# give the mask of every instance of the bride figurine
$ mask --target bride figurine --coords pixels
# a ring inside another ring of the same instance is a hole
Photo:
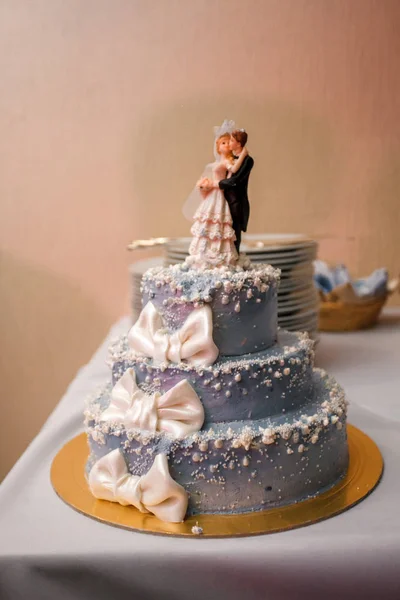
[[[185,214],[188,214],[188,206],[195,202],[200,204],[194,214],[193,218],[194,222],[191,228],[193,238],[189,248],[189,256],[186,262],[191,266],[212,268],[216,267],[233,265],[237,263],[239,256],[235,246],[236,235],[232,226],[233,222],[229,206],[225,198],[224,193],[219,187],[219,181],[228,179],[240,169],[247,155],[247,150],[244,146],[236,160],[230,148],[231,132],[235,129],[233,121],[224,121],[223,126],[214,130],[216,134],[214,148],[215,162],[208,165],[188,200],[184,209]]]

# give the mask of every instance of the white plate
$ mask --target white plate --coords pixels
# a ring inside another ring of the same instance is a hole
[[[312,280],[314,272],[312,266],[311,266],[299,269],[295,268],[286,270],[281,270],[281,281],[287,281],[290,279],[298,278]]]
[[[249,248],[245,250],[241,244],[241,251],[247,255],[253,257],[258,260],[269,258],[276,260],[281,260],[283,261],[303,256],[315,257],[316,252],[316,248],[312,248],[296,249],[288,251],[276,252],[277,251],[270,252],[266,250],[259,251]],[[168,256],[173,255],[184,256],[188,256],[188,247],[176,248],[168,247],[166,253]]]
[[[315,290],[314,286],[309,286],[303,290],[288,292],[284,292],[278,293],[279,302],[282,304],[290,304],[308,301],[312,299],[318,302],[318,295]]]
[[[314,318],[306,320],[293,323],[283,323],[278,318],[278,326],[283,329],[286,329],[292,331],[314,329],[318,329],[318,318]]]
[[[316,247],[317,243],[304,234],[271,234],[244,234],[242,240],[242,246],[244,252],[248,250],[263,252],[268,252],[272,250],[276,250],[281,251],[302,248]]]
[[[303,234],[244,234],[242,240],[241,248],[245,251],[249,250],[252,253],[257,253],[266,254],[272,251],[279,252],[307,248],[316,248],[317,242]],[[187,252],[192,238],[190,237],[183,237],[170,240],[166,245],[167,252]]]
[[[291,304],[296,303],[307,302],[311,300],[318,301],[318,296],[313,286],[309,285],[303,290],[283,292],[279,290],[278,297],[280,304]]]
[[[148,269],[153,267],[162,266],[165,258],[161,257],[155,257],[147,259],[140,260],[133,263],[129,266],[129,271],[133,276],[137,276],[144,273]]]
[[[287,316],[295,316],[303,311],[310,310],[317,310],[318,304],[314,301],[310,301],[310,302],[302,304],[295,306],[285,306],[278,303],[278,314],[281,319],[281,317],[285,318]]]
[[[288,322],[306,321],[311,319],[318,315],[318,310],[316,307],[312,307],[314,308],[303,310],[304,311],[299,311],[296,315],[290,316],[279,315],[279,321],[290,323]]]
[[[313,282],[308,278],[300,279],[296,278],[287,279],[281,280],[278,290],[278,298],[280,293],[294,292],[301,291],[309,289],[310,291],[314,287]]]
[[[277,258],[269,256],[266,256],[260,259],[256,258],[249,254],[247,254],[248,258],[253,262],[265,262],[271,264],[280,268],[283,267],[301,263],[312,263],[315,259],[316,254],[314,252],[313,254],[295,255],[291,257],[283,258]]]

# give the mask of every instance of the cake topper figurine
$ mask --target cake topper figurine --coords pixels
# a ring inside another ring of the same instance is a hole
[[[214,128],[214,151],[215,161],[207,165],[195,188],[185,204],[184,211],[185,216],[193,215],[193,205],[195,209],[191,231],[193,238],[189,248],[188,265],[200,267],[216,267],[224,265],[234,265],[238,262],[242,230],[246,231],[250,211],[247,191],[249,176],[254,163],[248,152],[246,145],[248,137],[244,129],[237,129],[234,122],[225,120],[221,126]]]

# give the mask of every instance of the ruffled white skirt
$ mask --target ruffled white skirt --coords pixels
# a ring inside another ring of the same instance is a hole
[[[238,254],[234,245],[236,237],[232,226],[233,222],[228,204],[221,190],[212,190],[203,201],[195,213],[194,220],[191,230],[193,238],[189,250],[190,257],[189,261],[192,265],[201,266],[218,266],[235,264],[238,259]]]

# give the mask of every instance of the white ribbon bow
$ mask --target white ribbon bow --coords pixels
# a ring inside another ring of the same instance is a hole
[[[213,340],[212,333],[213,328],[211,308],[207,305],[193,310],[181,328],[169,334],[165,327],[162,317],[152,302],[148,302],[142,311],[137,321],[128,334],[128,339],[130,346],[136,354],[152,358],[157,362],[169,362],[178,363],[185,361],[196,366],[208,366],[214,363],[219,353],[218,349]]]
[[[126,428],[137,428],[148,431],[168,431],[175,439],[180,439],[201,429],[204,421],[204,408],[198,396],[187,380],[183,380],[162,395],[158,393],[147,395],[137,386],[135,373],[133,368],[129,368],[115,385],[111,393],[111,401],[108,407],[101,415],[101,420],[119,423],[123,423]]]
[[[183,487],[172,479],[169,473],[167,456],[163,454],[157,455],[151,468],[144,476],[135,476],[130,474],[123,456],[120,451],[116,449],[98,460],[91,469],[88,480],[91,492],[97,498],[119,503],[124,506],[133,505],[144,513],[151,512],[159,519],[166,522],[182,522],[185,516],[189,497]]]

